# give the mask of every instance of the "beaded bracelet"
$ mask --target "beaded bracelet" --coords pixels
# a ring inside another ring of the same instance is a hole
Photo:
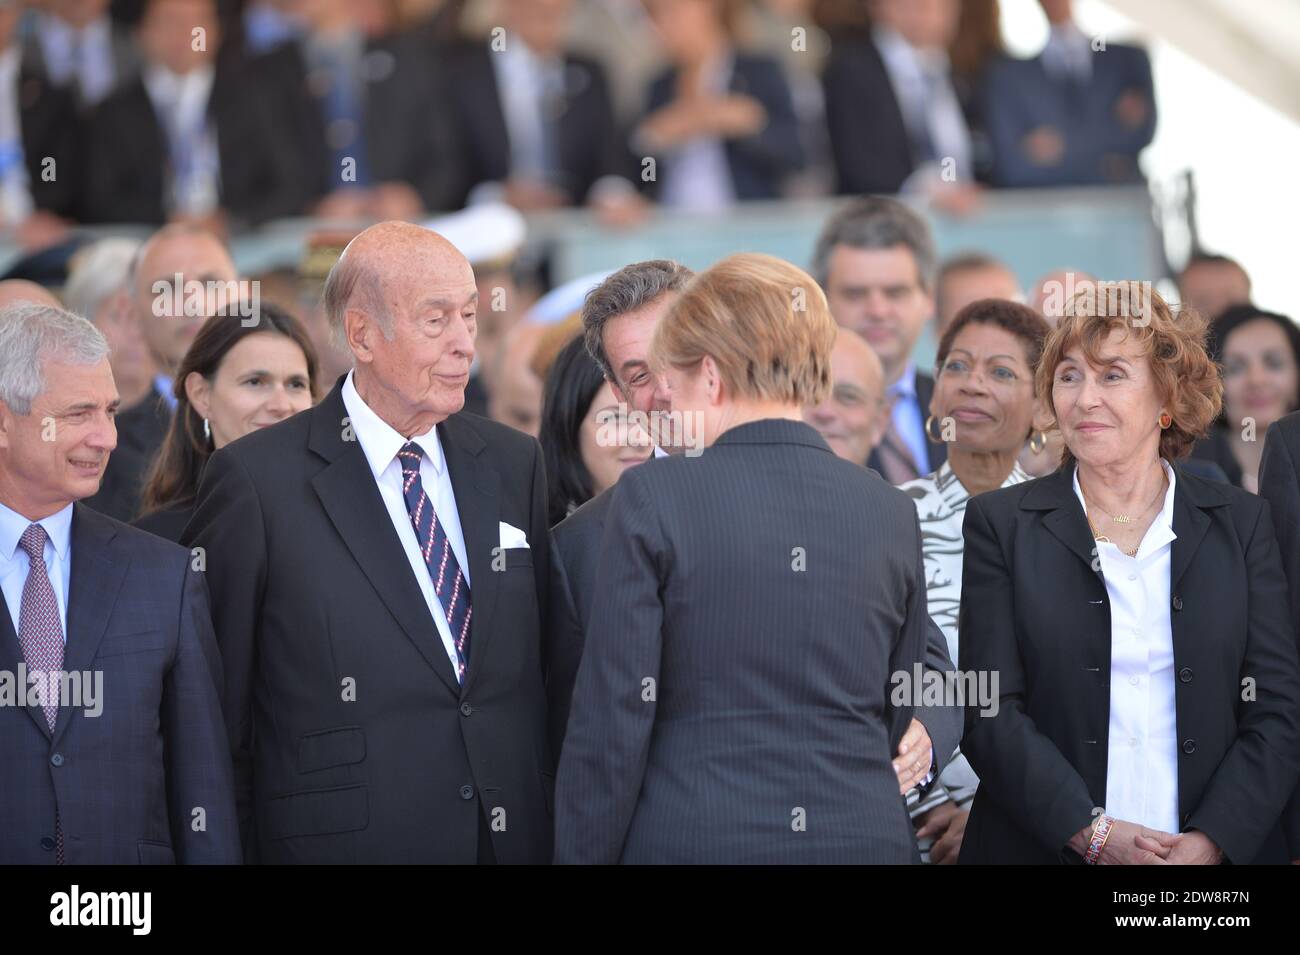
[[[1107,815],[1101,815],[1094,829],[1090,844],[1085,855],[1085,862],[1090,865],[1096,865],[1113,827],[1113,819]]]

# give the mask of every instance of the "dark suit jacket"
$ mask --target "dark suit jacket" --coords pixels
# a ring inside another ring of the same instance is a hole
[[[935,386],[934,378],[917,371],[916,376],[916,385],[917,399],[920,406],[923,420],[930,415],[929,409]],[[927,441],[928,462],[917,462],[918,466],[924,468],[919,476],[925,476],[936,471],[947,459],[947,444]],[[873,448],[866,463],[867,466],[883,474],[883,467],[878,448]]]
[[[840,194],[897,193],[917,165],[903,116],[882,58],[874,42],[867,38],[836,44],[823,72],[826,119]]]
[[[1290,590],[1290,633],[1300,642],[1300,475],[1296,472],[1300,463],[1300,411],[1280,419],[1269,428],[1260,468],[1259,493],[1271,506],[1273,524],[1280,547],[1283,567]],[[1300,789],[1291,795],[1282,819],[1282,826],[1290,859],[1300,859]]]
[[[435,211],[459,207],[461,175],[453,146],[454,124],[446,105],[448,93],[433,65],[429,49],[418,45],[414,37],[401,35],[372,39],[366,44],[363,101],[366,154],[372,182],[403,181],[416,189],[428,210]],[[321,97],[324,93],[309,82],[307,65],[298,43],[290,41],[252,60],[247,69],[258,77],[284,151],[294,171],[299,206],[318,200],[344,184],[327,140]]]
[[[349,863],[400,862],[474,863],[481,815],[503,826],[489,837],[500,862],[542,863],[551,858],[553,767],[547,747],[541,636],[549,570],[544,470],[537,442],[503,425],[460,413],[438,427],[468,551],[472,606],[471,647],[465,684],[459,684],[358,441],[345,439],[341,380],[317,407],[233,442],[212,455],[203,475],[195,513],[181,540],[205,548],[217,639],[226,665],[225,708],[235,757],[236,791],[247,851],[266,862]],[[499,549],[500,520],[525,530],[532,549]]]
[[[589,189],[601,177],[611,175],[631,177],[631,160],[617,125],[604,71],[597,61],[574,55],[564,56],[564,95],[552,128],[562,185],[576,205],[584,202]],[[474,44],[457,51],[447,72],[456,79],[449,89],[450,103],[458,122],[459,168],[465,171],[464,194],[481,182],[505,181],[510,175],[510,142],[491,52],[486,44]]]
[[[613,495],[612,487],[583,505],[551,530],[553,546],[550,611],[550,660],[547,683],[552,752],[560,754],[569,716],[572,696],[595,596],[601,542]],[[945,706],[936,714],[931,707],[919,706],[914,716],[928,728],[934,751],[948,758],[958,745],[959,732]],[[940,672],[953,670],[943,633],[931,621],[927,628],[925,669]]]
[[[1055,78],[1044,66],[1041,56],[1025,60],[1001,58],[988,65],[980,101],[994,158],[993,183],[1000,186],[1069,186],[1140,182],[1144,180],[1137,163],[1138,154],[1153,138],[1157,118],[1150,62],[1143,49],[1109,42],[1104,52],[1093,54],[1091,81],[1076,89]],[[1065,153],[1060,163],[1047,167],[1031,162],[1022,145],[1026,135],[1039,126],[1052,127],[1065,138]],[[1131,90],[1146,98],[1147,120],[1135,129],[1121,124],[1114,115],[1117,100]]]
[[[1206,436],[1193,446],[1191,461],[1199,461],[1204,465],[1213,465],[1224,475],[1224,479],[1235,486],[1242,487],[1243,469],[1232,452],[1229,437],[1224,427],[1214,423]]]
[[[805,157],[790,89],[778,61],[765,56],[735,52],[729,92],[750,96],[763,106],[767,118],[765,127],[753,136],[725,141],[724,146],[736,198],[741,200],[778,198],[786,177],[802,168]],[[656,77],[649,86],[644,117],[674,100],[677,81],[676,69],[670,69]],[[656,191],[658,182],[642,183],[652,193]]]
[[[836,457],[814,430],[799,421],[764,420],[732,428],[699,456],[656,459],[624,473],[615,487],[601,548],[591,615],[560,767],[556,820],[557,862],[908,862],[918,858],[915,841],[890,760],[914,710],[890,702],[890,675],[923,664],[929,626],[917,515],[908,498],[871,472]],[[959,720],[955,706],[942,711],[950,740]]]
[[[179,542],[183,532],[193,515],[194,506],[192,502],[183,505],[155,510],[141,516],[132,521],[133,526],[167,540]]]
[[[184,550],[75,504],[71,534],[71,563],[64,670],[102,673],[102,712],[92,717],[84,708],[62,707],[52,735],[41,707],[0,706],[0,761],[6,778],[0,792],[0,864],[53,864],[56,810],[63,830],[67,864],[237,863],[240,858],[230,755],[220,708],[222,668],[211,628],[205,584]],[[14,674],[23,654],[8,610],[0,596],[0,669]]]
[[[84,501],[88,506],[123,522],[131,522],[138,516],[145,477],[170,425],[172,414],[169,404],[155,390],[151,390],[140,402],[120,414],[116,420],[118,444],[110,457],[98,492]]]
[[[24,59],[18,73],[18,103],[24,162],[28,173],[28,185],[35,208],[66,217],[77,216],[77,185],[85,160],[79,153],[82,146],[75,99],[71,94],[50,84],[42,72]],[[46,159],[54,160],[51,166]]]
[[[115,21],[110,23],[110,40],[113,75],[111,90],[115,90],[139,74],[140,56],[131,29]],[[33,31],[21,39],[23,62],[29,65],[34,74],[48,82],[49,76],[38,32]],[[75,81],[68,86],[59,88],[66,91],[81,110],[86,106],[79,99],[79,90]]]
[[[1066,844],[1105,804],[1110,696],[1111,625],[1108,593],[1101,575],[1093,570],[1095,545],[1072,485],[1072,466],[1038,480],[976,496],[967,506],[959,649],[960,669],[1000,673],[1000,707],[995,717],[968,708],[962,749],[981,779],[961,848],[961,862],[1038,864],[1082,861]],[[1220,847],[1228,861],[1249,863],[1276,820],[1300,773],[1300,673],[1282,569],[1267,502],[1225,484],[1203,480],[1177,468],[1171,563],[1171,621],[1175,662],[1180,831],[1200,830]],[[1254,680],[1254,698],[1243,702],[1245,679]]]
[[[83,201],[84,217],[89,222],[161,224],[165,219],[166,139],[142,79],[138,77],[116,91],[90,112],[87,121],[87,160],[84,165]],[[297,213],[302,205],[300,195],[294,188],[303,174],[283,148],[266,107],[266,93],[253,76],[231,59],[219,59],[207,110],[216,130],[220,183],[220,204],[239,224],[256,224]]]

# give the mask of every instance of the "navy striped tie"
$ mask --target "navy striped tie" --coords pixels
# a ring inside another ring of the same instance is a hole
[[[446,534],[422,485],[419,468],[425,452],[420,445],[408,441],[397,454],[402,469],[404,498],[420,549],[434,585],[435,592],[446,616],[457,653],[457,679],[463,683],[468,657],[472,611],[469,586],[461,571]]]

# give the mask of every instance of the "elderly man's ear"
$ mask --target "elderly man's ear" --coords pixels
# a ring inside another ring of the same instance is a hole
[[[350,308],[345,311],[344,322],[345,339],[357,363],[368,363],[373,360],[374,336],[383,334],[377,323],[368,313],[361,309]]]
[[[14,423],[14,416],[5,402],[0,401],[0,449],[8,449],[11,445],[11,436]]]

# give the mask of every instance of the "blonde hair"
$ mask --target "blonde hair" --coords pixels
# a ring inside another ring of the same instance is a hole
[[[706,355],[712,357],[729,392],[735,397],[811,406],[823,401],[831,390],[830,356],[837,330],[821,288],[806,272],[787,262],[768,255],[745,253],[732,255],[694,278],[655,328],[649,358],[654,367],[695,368]]]

